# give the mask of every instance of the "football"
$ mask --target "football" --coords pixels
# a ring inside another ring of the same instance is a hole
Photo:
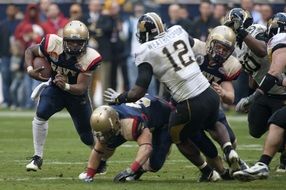
[[[41,67],[45,67],[43,68],[45,69],[40,72],[42,76],[46,78],[50,78],[51,77],[52,69],[50,63],[44,58],[40,57],[36,57],[35,59],[34,57],[33,64],[33,68],[36,69]]]

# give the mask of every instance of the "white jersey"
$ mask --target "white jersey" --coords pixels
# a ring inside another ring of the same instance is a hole
[[[270,63],[269,56],[262,57],[258,57],[255,53],[251,51],[249,47],[243,42],[241,50],[237,45],[234,52],[242,65],[244,70],[250,74],[252,78],[256,81],[256,83],[260,84],[263,78],[267,73],[269,69],[270,65]],[[266,27],[260,24],[254,24],[247,28],[247,30],[252,37],[257,38],[257,34],[258,35],[265,32],[266,31]],[[281,94],[285,93],[285,89],[276,85],[268,92],[271,94]]]
[[[141,44],[137,51],[135,55],[135,62],[137,66],[145,62],[149,63],[153,67],[153,72],[157,79],[167,87],[175,101],[180,102],[185,100],[196,96],[200,94],[207,89],[210,85],[207,80],[202,73],[196,61],[195,62],[195,57],[189,41],[189,36],[185,30],[181,26],[175,25],[167,30],[160,38]]]

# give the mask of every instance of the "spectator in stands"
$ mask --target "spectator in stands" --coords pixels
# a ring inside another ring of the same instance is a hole
[[[30,78],[28,75],[24,75],[24,80],[16,77],[23,77],[20,73],[23,73],[23,66],[24,62],[23,58],[24,54],[24,50],[31,45],[39,43],[44,35],[44,31],[41,23],[39,17],[39,10],[37,5],[33,4],[29,4],[26,9],[25,15],[23,20],[17,27],[15,33],[15,38],[16,40],[13,46],[17,46],[20,51],[18,51],[17,56],[21,58],[20,66],[19,69],[14,71],[15,75],[16,76],[13,81],[11,87],[12,94],[16,96],[13,99],[14,103],[13,106],[15,107],[22,106],[26,108],[30,108],[34,107],[34,102],[30,100],[30,95],[32,91],[33,87],[35,87],[39,82]],[[18,90],[21,86],[17,80],[18,80],[22,83],[23,82],[25,93],[21,95],[24,101],[22,105],[18,104],[21,102],[15,94],[17,94]]]
[[[62,30],[65,25],[69,20],[66,18],[64,16],[61,12],[57,4],[56,3],[52,3],[48,8],[47,15],[47,20],[43,25],[44,29],[47,34],[56,34],[60,36],[62,36]]]
[[[83,14],[81,5],[77,3],[75,3],[71,5],[70,8],[69,12],[70,20],[78,20],[82,22],[84,22]]]
[[[39,14],[40,20],[41,22],[45,22],[47,19],[47,15],[48,9],[52,2],[50,1],[52,0],[40,0],[39,4],[40,12],[40,16]]]
[[[11,65],[11,60],[12,56],[11,51],[11,42],[15,40],[13,40],[16,27],[20,22],[20,20],[16,19],[16,16],[18,12],[18,8],[13,4],[11,4],[7,6],[6,11],[6,18],[0,22],[0,69],[2,77],[2,89],[4,101],[1,105],[1,107],[6,108],[10,106],[11,104],[10,86],[12,81],[11,70],[10,71]]]
[[[197,38],[203,41],[206,41],[206,37],[208,36],[208,32],[210,28],[211,29],[219,25],[220,25],[219,21],[214,18],[213,17],[213,7],[210,1],[208,0],[202,0],[199,7],[200,16],[199,16],[194,19],[193,25],[193,29],[191,35],[195,38]]]
[[[258,11],[254,10],[254,4],[253,0],[241,0],[241,8],[250,12],[253,18],[253,22],[254,24],[258,23],[262,23],[262,17],[260,13]]]
[[[227,4],[224,4],[218,3],[216,4],[215,4],[214,8],[214,12],[213,14],[214,18],[220,22],[222,25],[223,19],[225,16],[228,10],[228,8]]]
[[[175,4],[171,4],[169,7],[168,12],[170,18],[170,22],[168,25],[168,27],[170,27],[174,25],[179,25],[183,27],[189,34],[191,34],[191,30],[193,30],[192,23],[190,19],[188,18],[188,14],[187,7],[186,7],[182,5]]]
[[[269,19],[273,16],[273,11],[271,5],[267,4],[262,4],[261,7],[262,23],[260,24],[264,24],[262,25],[267,26],[267,23]]]
[[[123,18],[123,17],[120,13],[120,7],[118,3],[116,2],[112,2],[109,9],[109,15],[111,16],[112,20],[112,32],[110,41],[111,43],[111,49],[112,53],[111,62],[111,74],[110,72],[111,79],[110,77],[111,83],[111,88],[116,89],[117,89],[118,80],[117,79],[117,68],[119,67],[121,70],[122,75],[123,79],[123,90],[128,90],[129,88],[129,83],[127,67],[127,60],[129,53],[129,46],[131,35],[129,28],[129,24],[127,20]]]
[[[112,31],[112,20],[110,16],[106,14],[102,14],[102,6],[99,0],[90,0],[88,6],[89,11],[84,17],[84,21],[88,28],[90,33],[89,46],[98,50],[101,55],[103,59],[100,66],[100,69],[97,69],[93,74],[90,91],[90,95],[92,102],[94,106],[102,105],[103,101],[103,91],[109,87],[111,87],[110,82],[110,77],[111,59],[112,55],[111,48],[111,42],[110,42]],[[94,95],[96,100],[94,102]]]

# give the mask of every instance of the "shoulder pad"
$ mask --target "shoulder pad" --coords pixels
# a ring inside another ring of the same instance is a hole
[[[226,76],[228,80],[233,80],[237,78],[240,73],[241,67],[242,67],[238,59],[232,56],[230,56],[223,65],[223,66],[225,73]]]
[[[79,58],[78,62],[78,66],[79,66],[82,72],[91,71],[95,69],[99,64],[99,63],[102,59],[101,55],[95,50],[91,48],[88,47],[86,51],[86,54]]]
[[[145,44],[141,44],[138,48],[135,53],[135,62],[136,66],[138,66],[144,62],[148,62],[148,52],[150,52],[147,46],[147,43],[143,43]]]
[[[280,33],[274,36],[268,41],[267,46],[268,54],[272,55],[270,54],[272,54],[272,50],[273,50],[275,46],[282,44],[286,44],[286,33]]]
[[[201,41],[198,39],[194,38],[194,46],[192,48],[193,51],[195,56],[200,55],[201,55],[205,56],[206,54],[206,42]]]
[[[63,51],[63,39],[60,37],[54,34],[48,34],[45,36],[43,47],[44,51],[45,51],[50,54],[51,53],[57,53],[55,54],[60,55]]]
[[[264,25],[258,24],[254,24],[252,25],[246,29],[247,31],[248,32],[249,32],[251,36],[255,38],[256,36],[257,35],[261,33],[264,33],[266,31],[266,27]]]

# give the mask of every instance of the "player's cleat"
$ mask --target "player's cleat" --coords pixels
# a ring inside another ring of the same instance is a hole
[[[107,172],[107,166],[106,161],[101,161],[96,171],[96,174],[101,175],[105,175]]]
[[[226,154],[225,156],[227,161],[229,165],[231,173],[235,172],[236,171],[240,170],[240,162],[239,164],[240,159],[236,151],[232,149],[227,156]]]
[[[276,172],[283,173],[285,173],[286,171],[286,165],[283,163],[279,163],[281,164],[277,167]]]
[[[26,170],[29,171],[36,171],[40,169],[41,169],[41,167],[43,163],[43,159],[40,157],[36,155],[35,154],[32,158],[32,159],[29,164],[26,165]]]
[[[86,172],[81,172],[83,173],[79,174],[78,178],[83,181],[86,182],[90,183],[91,182],[93,181],[93,177],[89,176],[88,177]]]
[[[239,160],[240,170],[245,170],[249,168],[248,164],[243,160],[241,159]]]
[[[223,180],[234,180],[233,176],[231,174],[230,170],[228,169],[227,168],[223,174],[220,174],[220,175]]]
[[[202,175],[199,179],[199,182],[215,182],[221,180],[221,178],[219,174],[219,173],[214,170],[212,170],[212,172],[207,175],[203,174]]]
[[[43,82],[37,86],[36,86],[31,95],[31,99],[34,101],[38,99],[41,93],[49,84],[51,80],[50,78],[47,82]]]
[[[140,179],[140,178],[146,171],[141,168],[139,170],[132,175],[126,178],[126,181],[135,181]]]
[[[233,175],[234,178],[239,180],[242,181],[250,181],[260,179],[266,179],[269,175],[269,170],[267,165],[261,162],[257,162],[255,165],[245,170],[234,172]]]

